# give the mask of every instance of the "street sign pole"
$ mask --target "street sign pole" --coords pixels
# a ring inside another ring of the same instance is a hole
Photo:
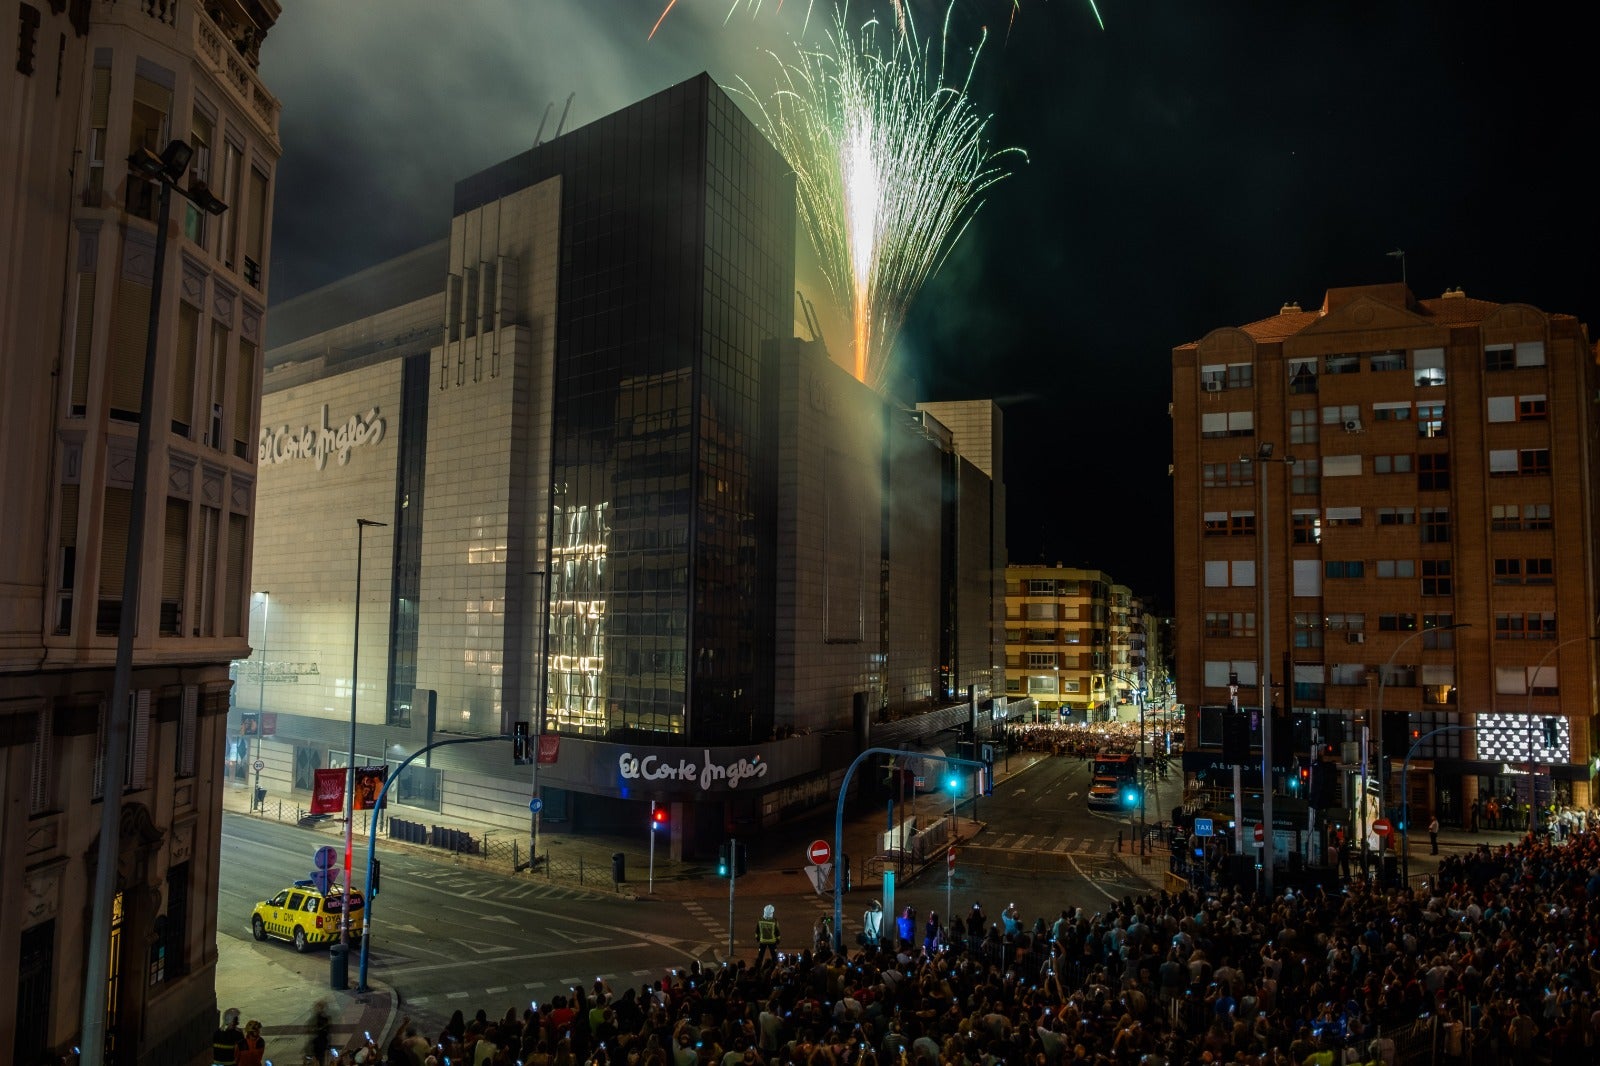
[[[647,885],[647,894],[653,894],[653,874],[656,828],[655,813],[657,809],[657,800],[651,800],[651,807],[649,857],[649,869]]]
[[[951,846],[948,851],[947,860],[947,894],[946,923],[950,921],[952,914],[952,900],[953,872],[955,867],[956,851],[955,847]]]

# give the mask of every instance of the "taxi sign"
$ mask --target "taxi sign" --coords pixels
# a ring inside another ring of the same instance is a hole
[[[1194,821],[1194,829],[1195,835],[1202,837],[1208,837],[1213,835],[1213,821],[1209,818],[1196,818]]]

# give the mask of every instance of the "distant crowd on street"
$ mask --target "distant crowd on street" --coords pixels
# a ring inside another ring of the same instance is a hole
[[[1379,890],[1358,879],[1340,893],[1288,891],[1269,901],[1238,893],[1166,892],[1123,898],[1094,913],[1072,907],[1027,921],[1014,903],[992,919],[977,901],[961,919],[905,910],[888,921],[874,900],[845,951],[833,950],[831,929],[784,936],[782,914],[768,906],[752,932],[761,952],[726,965],[694,965],[618,993],[602,980],[534,1005],[453,1017],[435,1033],[407,1019],[387,1042],[363,1047],[356,1060],[406,1066],[580,1066],[680,1066],[942,1064],[1146,1066],[1210,1062],[1255,1066],[1381,1064],[1421,1061],[1470,1066],[1555,1060],[1596,1062],[1600,1028],[1600,835],[1580,830],[1562,846],[1544,837],[1445,857],[1425,889]]]

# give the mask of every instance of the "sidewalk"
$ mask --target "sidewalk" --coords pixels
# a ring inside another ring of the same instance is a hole
[[[343,1058],[348,1049],[360,1046],[364,1034],[370,1032],[381,1048],[400,1019],[392,989],[378,981],[369,981],[370,992],[353,992],[358,972],[358,950],[350,954],[350,991],[338,992],[330,990],[330,957],[325,949],[298,955],[289,944],[273,941],[263,945],[229,936],[219,936],[215,983],[218,1012],[237,1006],[241,1013],[241,1025],[252,1019],[260,1021],[268,1059],[283,1066],[299,1063],[309,1037],[310,1021],[317,1001],[325,1002],[332,1020],[333,1044]]]

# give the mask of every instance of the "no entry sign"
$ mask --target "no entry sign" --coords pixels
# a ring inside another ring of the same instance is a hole
[[[814,865],[825,865],[831,860],[831,846],[824,840],[819,839],[812,842],[807,851],[807,858]]]

